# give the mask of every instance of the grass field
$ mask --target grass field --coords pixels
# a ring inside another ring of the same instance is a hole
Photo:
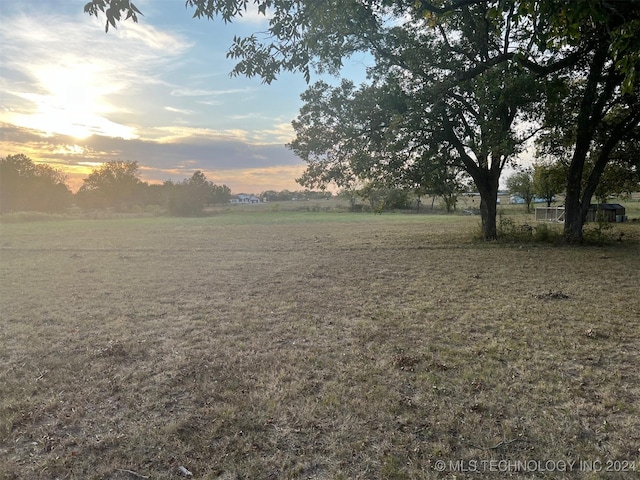
[[[0,225],[0,479],[89,479],[186,478],[183,467],[196,479],[449,479],[478,478],[631,479],[640,476],[640,264],[639,223],[624,225],[627,240],[602,247],[573,248],[531,243],[496,244],[474,241],[478,218],[462,216],[271,211],[241,211],[194,219],[149,218],[55,221]]]

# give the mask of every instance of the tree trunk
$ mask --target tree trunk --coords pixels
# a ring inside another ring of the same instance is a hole
[[[497,229],[496,224],[497,214],[496,201],[497,195],[491,196],[490,194],[484,195],[481,192],[481,200],[480,207],[482,223],[482,234],[484,240],[497,240]]]
[[[584,160],[587,150],[586,146],[576,144],[576,149],[574,155],[574,159],[568,172],[567,186],[565,202],[564,238],[567,244],[581,244],[583,241],[583,226],[586,215],[583,215],[582,208],[582,187],[581,182],[584,164]]]
[[[480,206],[482,225],[482,234],[484,240],[497,240],[497,227],[496,223],[497,217],[497,204],[499,180],[499,176],[495,178],[489,171],[480,178],[474,179],[477,186],[481,197]]]
[[[583,214],[583,205],[585,201],[582,190],[582,178],[586,159],[594,137],[596,128],[602,117],[602,102],[598,102],[597,89],[607,57],[607,48],[601,46],[595,53],[587,79],[585,92],[581,101],[577,121],[576,141],[571,162],[569,166],[565,202],[565,212],[564,235],[565,241],[570,244],[579,244],[583,242],[583,227],[586,216],[586,209]],[[586,201],[590,201],[591,195]]]
[[[579,193],[567,194],[565,206],[564,237],[567,244],[581,244],[583,241],[583,228],[585,216],[583,214],[581,206],[580,196]]]

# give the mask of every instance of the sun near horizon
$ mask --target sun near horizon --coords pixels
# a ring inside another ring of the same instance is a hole
[[[100,77],[100,69],[90,64],[65,64],[57,66],[50,65],[38,67],[32,74],[37,78],[38,88],[33,92],[15,92],[14,94],[31,106],[29,113],[18,113],[12,110],[5,110],[1,114],[2,121],[22,127],[40,131],[49,136],[55,134],[65,135],[78,140],[83,140],[95,134],[132,139],[138,136],[135,128],[116,123],[105,116],[118,110],[106,100],[107,95],[119,87],[106,84]]]

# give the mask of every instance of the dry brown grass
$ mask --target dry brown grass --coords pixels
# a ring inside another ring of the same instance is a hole
[[[525,244],[498,245],[474,242],[470,236],[478,220],[470,217],[247,212],[200,219],[161,219],[78,221],[1,225],[0,306],[0,476],[7,478],[79,479],[176,478],[182,465],[198,479],[275,479],[534,478],[638,478],[635,471],[586,473],[577,462],[569,472],[501,472],[477,462],[478,472],[453,472],[455,461],[468,470],[478,461],[603,461],[628,461],[640,470],[640,301],[638,297],[640,254],[638,244],[625,242],[607,247],[568,248]]]

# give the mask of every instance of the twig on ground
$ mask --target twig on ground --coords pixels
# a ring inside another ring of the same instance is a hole
[[[38,367],[35,368],[38,370],[39,375],[36,379],[36,381],[38,381],[42,379],[48,372],[48,370],[41,371]]]
[[[120,468],[116,469],[116,470],[121,472],[130,474],[130,475],[135,477],[138,478],[147,479],[151,477],[143,475],[142,475],[134,471],[126,469],[118,469]]]
[[[555,291],[551,290],[547,293],[533,294],[533,297],[539,299],[567,299],[571,297],[567,294],[561,291]]]
[[[478,449],[485,450],[494,450],[504,446],[506,446],[515,442],[519,441],[524,442],[528,442],[528,440],[523,438],[514,438],[516,439],[501,441],[496,444],[492,446],[486,447],[479,446],[472,444],[468,444],[471,446]]]

